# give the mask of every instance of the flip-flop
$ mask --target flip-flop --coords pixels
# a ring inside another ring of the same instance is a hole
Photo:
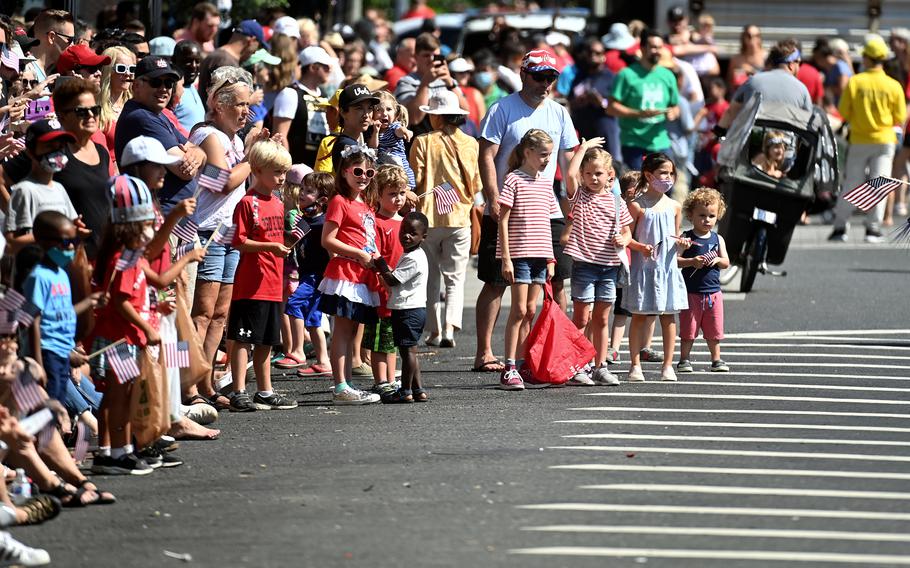
[[[331,369],[332,368],[315,363],[304,369],[297,370],[297,375],[301,377],[318,377],[331,375]]]
[[[283,358],[273,364],[279,368],[286,369],[294,369],[307,365],[305,360],[302,361],[296,357],[291,355],[287,355]]]
[[[472,368],[472,372],[481,372],[500,373],[505,369],[505,365],[501,362],[495,359],[493,360],[484,362],[480,365]]]

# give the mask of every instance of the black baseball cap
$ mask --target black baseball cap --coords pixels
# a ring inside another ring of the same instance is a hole
[[[670,8],[667,13],[667,20],[673,22],[680,21],[686,17],[686,13],[682,6],[677,5]]]
[[[166,58],[158,56],[146,56],[140,60],[136,66],[135,74],[135,78],[145,77],[152,78],[167,76],[172,76],[175,80],[180,78],[181,74],[172,67]]]
[[[339,98],[339,108],[346,108],[366,100],[370,100],[375,104],[379,104],[379,97],[372,93],[369,88],[361,84],[353,84],[346,87],[342,92]]]
[[[27,129],[25,136],[26,147],[33,150],[38,142],[46,142],[61,138],[69,142],[75,142],[76,138],[72,133],[64,129],[57,120],[44,119],[32,123]]]

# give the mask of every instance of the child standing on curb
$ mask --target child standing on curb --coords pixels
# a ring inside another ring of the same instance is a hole
[[[711,372],[729,372],[729,367],[720,357],[720,342],[723,338],[723,297],[720,284],[720,270],[730,266],[724,239],[714,231],[715,224],[724,216],[726,207],[722,196],[717,190],[703,187],[689,194],[683,206],[683,211],[693,225],[693,229],[685,232],[683,236],[691,238],[693,246],[685,251],[679,261],[687,288],[689,308],[680,312],[680,329],[681,349],[677,372],[688,373],[693,371],[689,356],[700,329],[708,346],[711,358]]]
[[[425,240],[429,223],[425,215],[419,212],[409,212],[401,223],[398,236],[404,252],[394,272],[380,259],[374,260],[374,264],[379,270],[381,276],[390,289],[387,306],[391,311],[391,320],[395,345],[399,348],[402,359],[402,371],[401,388],[382,398],[385,403],[398,403],[425,402],[429,399],[421,383],[419,363],[417,357],[417,347],[423,333],[426,317],[426,296],[428,272],[428,260],[420,244]]]
[[[573,203],[571,231],[564,251],[574,259],[571,283],[574,308],[573,319],[577,328],[584,329],[590,323],[590,331],[596,351],[593,369],[588,368],[579,372],[567,383],[574,386],[619,385],[619,380],[608,370],[609,346],[609,322],[611,309],[616,298],[617,277],[625,250],[631,239],[630,227],[633,221],[623,200],[612,193],[615,177],[611,154],[598,147],[604,143],[603,137],[583,142],[571,161],[566,178],[567,197]],[[580,191],[578,185],[579,172],[583,180]],[[593,303],[593,317],[589,309]]]
[[[281,144],[271,140],[256,142],[249,151],[248,158],[255,183],[237,205],[232,216],[236,231],[232,245],[240,251],[240,259],[236,272],[228,324],[228,339],[232,340],[231,351],[231,368],[239,371],[232,374],[233,379],[230,410],[237,412],[297,408],[297,402],[272,391],[270,358],[272,347],[281,344],[283,262],[290,249],[284,244],[284,206],[274,192],[284,183],[286,175],[292,164],[290,154]],[[258,390],[252,398],[245,391],[247,351],[252,346],[253,364]]]

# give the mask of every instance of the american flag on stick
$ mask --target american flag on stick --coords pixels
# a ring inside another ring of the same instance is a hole
[[[905,182],[884,176],[881,176],[868,180],[844,194],[841,198],[863,211],[868,211],[889,194]]]
[[[140,375],[140,370],[127,345],[121,344],[108,353],[108,360],[111,368],[114,372],[119,383],[124,384],[132,380]]]
[[[190,242],[178,246],[174,252],[175,260],[178,260],[196,248],[196,242]]]
[[[76,433],[74,451],[73,457],[76,462],[80,462],[84,460],[86,456],[92,436],[91,430],[86,425],[84,422],[79,421],[76,425]]]
[[[198,224],[191,220],[186,219],[173,227],[172,234],[184,241],[194,241],[198,231]]]
[[[236,225],[226,226],[222,225],[211,237],[211,241],[224,245],[231,245],[236,231]]]
[[[714,260],[718,258],[719,254],[717,249],[714,249],[703,255],[702,256],[704,260],[706,267],[710,265]]]
[[[310,230],[310,226],[303,217],[304,216],[299,216],[296,221],[291,231],[291,235],[295,241],[298,241],[304,237]]]
[[[164,348],[165,358],[168,368],[187,368],[190,366],[189,355],[189,346],[187,341],[180,341],[171,343],[165,343]]]
[[[435,208],[437,213],[441,215],[446,215],[452,213],[455,204],[460,201],[460,197],[454,187],[449,182],[445,182],[433,188],[433,192],[435,200]]]
[[[43,449],[47,447],[53,439],[53,435],[56,430],[56,425],[53,420],[45,426],[42,430],[38,432],[37,437],[37,444],[39,449]]]
[[[13,382],[11,386],[12,394],[18,408],[21,413],[27,413],[35,408],[44,404],[45,394],[37,382],[26,364],[25,368]]]
[[[0,300],[0,309],[15,313],[18,309],[19,310],[26,301],[25,297],[22,294],[11,288],[6,288],[4,291],[4,296]]]
[[[143,255],[143,249],[124,249],[115,265],[115,271],[124,271],[135,266]]]
[[[230,175],[229,171],[207,163],[199,175],[198,181],[198,185],[213,192],[219,193],[224,191]]]

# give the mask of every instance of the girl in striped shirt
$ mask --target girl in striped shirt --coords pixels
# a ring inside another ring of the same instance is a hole
[[[505,177],[499,199],[501,208],[496,256],[502,260],[502,277],[511,284],[511,307],[505,330],[505,347],[506,365],[500,379],[500,388],[504,390],[524,390],[525,383],[518,371],[517,353],[524,352],[524,343],[535,315],[537,301],[542,286],[553,274],[555,265],[549,219],[559,211],[553,188],[553,179],[541,176],[550,161],[554,142],[544,130],[531,129],[523,137],[510,156],[508,163],[510,171]],[[530,376],[527,382],[528,386],[538,386]]]

